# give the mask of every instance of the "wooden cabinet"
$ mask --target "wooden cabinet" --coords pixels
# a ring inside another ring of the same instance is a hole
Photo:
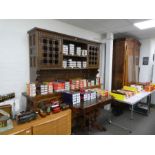
[[[100,43],[71,36],[55,32],[42,29],[38,28],[34,28],[28,32],[29,36],[29,46],[30,68],[30,80],[31,82],[35,82],[37,80],[46,81],[57,80],[61,79],[62,80],[69,80],[69,78],[67,77],[74,78],[85,78],[89,76],[90,74],[94,77],[96,76],[99,65],[99,61]],[[63,49],[64,45],[67,45],[69,50],[69,54],[67,55],[64,54]],[[82,51],[86,50],[87,51],[87,55],[79,54],[77,51],[80,47]],[[74,67],[64,67],[64,63],[67,64],[74,64]],[[71,47],[72,44],[74,47],[74,51],[71,52],[73,54],[70,54]],[[96,71],[93,70],[96,69]]]
[[[61,69],[62,65],[62,49],[61,51],[62,43],[62,39],[60,37],[56,36],[53,35],[49,33],[49,34],[43,32],[39,32],[39,52],[38,54],[39,68],[42,69],[59,68],[60,67]]]
[[[139,61],[140,47],[140,43],[138,40],[131,38],[122,38],[120,39],[116,39],[114,40],[113,53],[113,64],[112,83],[112,89],[120,89],[124,86],[122,85],[127,85],[132,82],[138,82],[139,78]]]
[[[39,118],[30,122],[24,124],[18,125],[17,125],[15,121],[13,122],[14,128],[5,132],[1,133],[0,134],[7,135],[70,135],[71,133],[71,111],[69,108],[68,110],[62,111],[58,113],[49,115],[44,118],[39,117]]]
[[[88,68],[94,68],[99,67],[99,46],[90,44],[88,46],[88,54],[87,59],[88,57],[88,63],[87,64]]]
[[[65,113],[63,114],[62,114],[50,120],[47,119],[42,122],[40,122],[36,124],[33,125],[33,134],[36,135],[58,135],[71,134],[71,115]]]

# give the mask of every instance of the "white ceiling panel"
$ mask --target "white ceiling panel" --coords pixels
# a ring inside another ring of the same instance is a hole
[[[115,35],[120,34],[125,35],[125,34],[133,36],[140,39],[149,38],[155,37],[155,28],[153,28],[145,30],[140,30],[136,27],[133,24],[133,23],[143,21],[149,19],[58,19],[61,21],[78,27],[91,31],[101,34],[106,34],[104,33],[111,32],[115,34]]]

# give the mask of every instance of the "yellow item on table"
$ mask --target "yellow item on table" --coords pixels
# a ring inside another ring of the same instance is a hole
[[[123,90],[132,91],[135,93],[139,93],[138,92],[137,88],[128,86],[123,86]]]
[[[126,98],[126,96],[121,94],[114,93],[110,92],[110,95],[116,99],[117,100],[125,100]]]

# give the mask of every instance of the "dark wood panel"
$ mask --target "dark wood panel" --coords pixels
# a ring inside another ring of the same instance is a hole
[[[63,70],[57,69],[55,70],[42,70],[38,71],[38,76],[39,74],[38,78],[44,81],[45,81],[49,82],[47,81],[60,80],[68,80],[78,78],[90,79],[96,77],[97,72],[98,73],[97,69],[70,69],[66,70],[62,69]]]
[[[120,89],[124,86],[122,85],[127,85],[131,82],[137,82],[139,75],[138,70],[139,60],[140,46],[140,42],[137,40],[133,38],[123,38],[119,39],[115,39],[114,41],[113,54],[113,66],[112,83],[112,89]]]

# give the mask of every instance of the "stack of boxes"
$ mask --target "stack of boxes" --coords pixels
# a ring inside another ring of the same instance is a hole
[[[88,102],[91,98],[91,95],[88,91],[87,93],[87,100]]]
[[[80,81],[79,80],[75,80],[75,89],[79,89],[80,83]]]
[[[63,60],[63,68],[67,68],[67,60]]]
[[[82,62],[81,61],[77,61],[77,66],[78,68],[82,68]]]
[[[83,79],[84,88],[88,87],[87,86],[87,80],[85,79]]]
[[[75,84],[70,84],[71,90],[75,90]]]
[[[77,68],[82,68],[82,62],[80,61],[74,61],[71,59],[66,60],[68,61],[64,60],[63,62],[63,66],[64,68],[69,67],[74,68],[79,67]],[[86,68],[86,62],[84,62],[84,68]]]
[[[72,68],[76,68],[77,64],[76,61],[72,61],[71,66]]]
[[[36,87],[35,83],[31,83],[27,84],[27,95],[31,97],[37,96],[36,95]]]
[[[55,92],[61,92],[65,90],[65,86],[64,82],[54,82],[53,84],[53,88]]]
[[[48,85],[46,84],[41,84],[40,87],[40,93],[41,95],[45,95],[48,94]]]
[[[67,81],[48,82],[44,82],[43,84],[39,85],[38,86],[38,90],[37,88],[38,92],[37,93],[43,95],[50,93],[53,93],[53,91],[58,92],[74,90],[84,89],[84,88],[93,86],[98,85],[96,86],[100,85],[100,78],[98,77],[97,76],[96,80],[79,79]],[[31,96],[32,97],[36,96],[36,85],[35,83],[29,83],[31,84],[27,84],[27,95]],[[89,96],[88,94],[88,98],[89,100]]]
[[[76,61],[72,61],[72,59],[68,59],[67,62],[67,67],[75,68],[77,65],[76,66]],[[64,63],[64,65],[65,65],[65,64]]]
[[[72,59],[68,59],[67,62],[67,67],[72,67]]]
[[[94,86],[95,84],[95,80],[91,80],[91,86]]]
[[[69,44],[69,53],[70,55],[74,55],[75,47],[75,45],[73,44]]]
[[[82,94],[81,95],[81,101],[85,101],[83,102],[92,100],[96,99],[96,95],[97,96],[95,91],[88,91]]]
[[[73,90],[81,88],[86,88],[87,86],[87,80],[86,79],[83,79],[79,80],[70,80],[71,91],[72,90]]]
[[[92,91],[91,90],[90,95],[91,100],[97,99],[96,98],[96,92],[94,91]]]
[[[84,81],[82,80],[79,81],[79,86],[80,88],[84,88]]]
[[[77,47],[76,50],[76,55],[81,56],[81,47]]]
[[[100,85],[100,78],[98,76],[96,79],[96,85]]]
[[[73,90],[77,89],[76,86],[76,80],[70,80],[71,90]]]
[[[63,54],[68,55],[68,54],[73,55],[75,55],[75,45],[73,44],[65,45],[64,43],[63,48]],[[81,56],[87,56],[87,50],[83,49],[80,48],[82,47],[76,47],[76,55]]]
[[[65,82],[65,91],[70,91],[70,82]]]
[[[85,49],[81,50],[81,55],[83,56],[87,56],[87,50],[83,50]]]
[[[54,83],[50,82],[48,84],[48,93],[53,93],[53,84]]]
[[[63,101],[68,104],[73,105],[81,103],[80,102],[80,93],[74,92],[63,92],[62,95]]]
[[[68,45],[63,45],[63,54],[68,55],[69,51],[68,53]]]
[[[91,87],[91,81],[89,80],[87,80],[87,86],[90,87]]]
[[[87,93],[82,93],[80,94],[81,100],[82,102],[86,102],[88,100],[87,95]]]
[[[82,67],[85,68],[87,67],[87,65],[86,61],[83,61],[82,63]]]

